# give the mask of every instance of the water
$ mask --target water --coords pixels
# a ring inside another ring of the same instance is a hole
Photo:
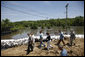
[[[16,39],[28,37],[27,34],[28,33],[33,32],[35,36],[39,36],[39,32],[41,29],[39,26],[38,29],[32,30],[34,29],[25,28],[27,29],[20,30],[17,32],[12,33],[7,35],[1,36],[1,39]],[[57,31],[60,29],[64,32],[66,30],[60,27],[54,27],[50,29],[44,28],[43,30],[44,36],[46,36],[46,32],[49,32],[51,36],[57,35]],[[84,26],[72,26],[69,28],[74,30],[76,34],[84,34]],[[68,31],[69,33],[69,30]]]
[[[1,49],[4,49],[6,47],[7,48],[20,45],[27,44],[28,40],[27,32],[28,33],[33,32],[35,36],[33,37],[39,39],[39,31],[41,30],[40,26],[39,28],[35,30],[26,28],[27,29],[24,29],[14,33],[2,36],[1,37],[2,41],[1,39]],[[56,32],[61,29],[62,29],[63,33],[65,30],[63,28],[59,27],[55,27],[50,29],[44,28],[43,31],[44,34],[43,39],[46,39],[46,32],[50,32],[51,38],[54,39],[59,39],[59,34],[58,36]],[[79,38],[84,38],[84,27],[71,27],[71,29],[74,29],[76,33],[76,37]],[[71,35],[65,35],[63,36],[69,37]],[[68,29],[68,31],[69,31],[69,30]]]

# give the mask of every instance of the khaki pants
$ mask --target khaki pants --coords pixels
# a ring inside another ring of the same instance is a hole
[[[48,51],[50,47],[51,49],[52,45],[50,45],[51,41],[52,40],[50,40],[48,41],[47,42],[47,47]]]

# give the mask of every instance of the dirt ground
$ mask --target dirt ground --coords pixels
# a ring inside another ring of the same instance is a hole
[[[38,47],[40,43],[38,42],[35,43],[35,45],[34,50],[27,55],[26,54],[27,50],[26,52],[27,48],[27,45],[23,45],[10,48],[9,48],[5,50],[1,50],[1,56],[60,56],[60,50],[59,50],[57,45],[56,45],[58,41],[59,40],[52,40],[51,45],[54,47],[52,48],[48,51],[46,48],[47,46],[47,42],[44,42],[46,45],[45,49],[43,46],[41,49]],[[84,38],[77,38],[75,42],[76,44],[74,46],[70,46],[68,45],[69,41],[69,40],[67,37],[65,40],[66,45],[64,47],[67,51],[69,56],[84,56]],[[59,44],[63,45],[62,42]]]

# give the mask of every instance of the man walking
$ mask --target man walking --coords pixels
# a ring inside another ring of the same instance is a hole
[[[75,45],[74,41],[76,37],[75,38],[75,34],[73,30],[69,31],[71,32],[70,35],[70,43],[71,47],[73,43]]]
[[[40,34],[40,49],[42,46],[42,44],[45,48],[45,44],[43,42],[43,34],[41,29]]]
[[[60,29],[59,31],[60,35],[59,33],[60,37],[60,38],[57,44],[58,46],[62,40],[63,43],[65,47],[64,37],[63,32],[62,33]]]

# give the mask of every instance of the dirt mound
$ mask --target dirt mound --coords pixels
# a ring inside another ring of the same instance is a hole
[[[23,45],[11,48],[9,48],[5,50],[1,50],[1,56],[56,56],[60,56],[60,50],[59,50],[57,45],[56,45],[58,41],[59,40],[52,40],[51,45],[54,47],[52,48],[48,51],[46,48],[47,46],[47,42],[44,42],[46,45],[45,49],[43,46],[41,49],[38,47],[40,43],[38,42],[35,43],[34,51],[31,52],[27,55],[26,54],[27,50],[26,52],[27,48],[27,45]],[[65,42],[67,45],[63,47],[67,50],[69,56],[84,56],[84,39],[82,38],[77,38],[75,42],[76,42],[76,45],[74,46],[68,46],[69,40],[67,37],[65,40]],[[62,42],[59,44],[63,45]]]

